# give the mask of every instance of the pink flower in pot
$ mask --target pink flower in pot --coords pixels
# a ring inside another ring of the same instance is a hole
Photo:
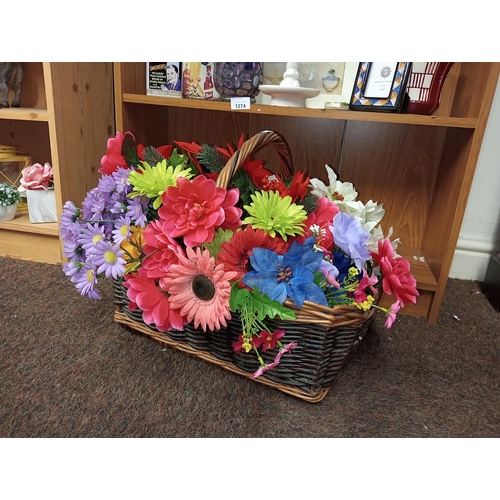
[[[20,180],[20,184],[19,191],[34,190],[46,190],[53,186],[53,174],[52,167],[48,162],[43,165],[36,163],[26,167],[22,171],[22,176]]]

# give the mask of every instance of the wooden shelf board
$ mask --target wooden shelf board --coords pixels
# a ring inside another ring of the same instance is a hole
[[[420,257],[424,255],[421,250],[417,249],[400,246],[397,250],[397,253],[409,261],[412,275],[414,276],[417,281],[417,290],[424,290],[433,292],[437,290],[438,284],[427,262],[414,259],[414,256]]]
[[[59,236],[59,223],[32,223],[30,222],[28,213],[21,211],[16,214],[15,218],[9,221],[0,222],[0,229],[5,230],[51,236],[58,238]]]
[[[239,113],[247,113],[278,116],[287,116],[345,120],[353,121],[376,122],[448,127],[474,129],[477,123],[477,119],[471,118],[448,117],[405,114],[399,114],[375,112],[364,112],[345,110],[321,110],[305,108],[282,107],[259,104],[252,104],[249,110],[233,111]],[[123,93],[123,103],[131,103],[216,111],[231,111],[230,103],[221,101],[215,101],[165,97]]]
[[[0,108],[0,119],[4,119],[26,121],[37,121],[48,122],[48,113],[47,109],[29,108]]]
[[[50,264],[62,264],[60,241],[58,237],[52,235],[22,232],[5,230],[6,223],[0,224],[0,256],[5,257]]]

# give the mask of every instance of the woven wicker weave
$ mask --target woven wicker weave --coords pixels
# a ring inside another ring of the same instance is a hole
[[[319,402],[325,397],[349,359],[353,355],[370,326],[373,310],[362,312],[354,306],[337,306],[330,308],[306,301],[300,309],[291,301],[287,300],[284,304],[296,312],[295,321],[267,320],[270,330],[286,329],[286,342],[297,342],[298,346],[288,355],[282,357],[279,365],[254,380],[310,402]],[[125,289],[120,281],[114,281],[114,290],[116,309],[113,317],[116,322],[134,330],[143,333],[164,344],[192,355],[248,378],[259,368],[259,363],[254,353],[235,353],[232,346],[241,332],[241,323],[237,314],[233,314],[226,327],[213,332],[198,329],[186,324],[183,331],[160,332],[154,327],[144,324],[140,310],[130,311]],[[217,185],[227,187],[232,176],[250,154],[272,143],[282,160],[282,172],[290,173],[290,155],[285,140],[276,132],[264,131],[245,142],[227,163],[218,178]],[[261,355],[267,364],[274,360],[275,352],[265,352]]]

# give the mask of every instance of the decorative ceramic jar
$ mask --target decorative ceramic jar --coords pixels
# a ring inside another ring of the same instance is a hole
[[[335,71],[333,68],[328,71],[328,75],[322,77],[322,81],[323,85],[327,92],[331,92],[338,86],[340,79],[334,75]]]
[[[259,92],[259,86],[262,82],[263,76],[262,63],[258,62],[217,62],[215,68],[215,87],[222,100],[229,100],[236,97],[250,97],[251,102],[255,102],[255,98]]]
[[[37,190],[26,190],[25,192],[27,197],[29,217],[31,223],[53,222],[57,222],[57,213],[56,208],[55,193],[54,189],[43,190],[42,188]]]
[[[13,219],[15,216],[17,212],[18,205],[17,203],[13,205],[4,206],[0,206],[0,222],[8,221]]]

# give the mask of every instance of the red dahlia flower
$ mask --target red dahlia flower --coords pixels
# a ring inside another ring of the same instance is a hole
[[[163,193],[162,198],[163,205],[158,211],[160,218],[164,220],[163,231],[173,238],[182,236],[186,245],[192,247],[205,242],[212,242],[217,228],[234,230],[240,227],[242,210],[234,206],[239,200],[239,190],[235,188],[228,190],[216,186],[215,181],[202,175],[196,177],[191,181],[183,177],[177,178],[177,186],[171,186]]]

